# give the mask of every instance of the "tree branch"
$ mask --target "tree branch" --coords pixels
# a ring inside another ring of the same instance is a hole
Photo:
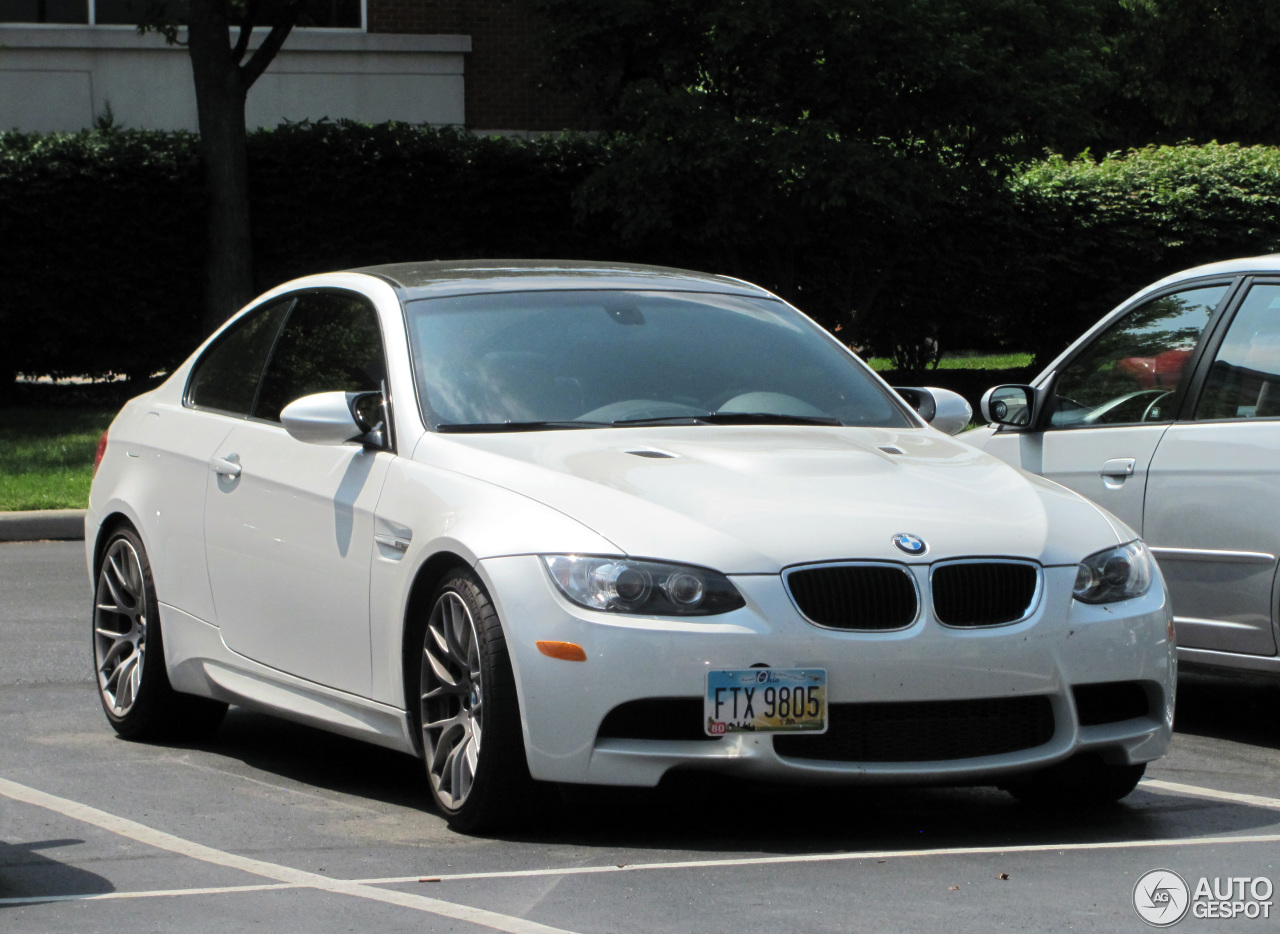
[[[260,77],[286,41],[299,16],[299,4],[290,2],[268,35],[246,64],[240,67],[243,85],[246,90]]]
[[[232,62],[237,65],[243,60],[256,22],[257,4],[256,0],[250,0],[241,23],[239,34],[231,55]]]

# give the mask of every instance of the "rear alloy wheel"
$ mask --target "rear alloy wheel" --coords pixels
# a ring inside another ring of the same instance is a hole
[[[226,713],[226,704],[173,691],[166,670],[156,599],[149,561],[140,539],[130,528],[121,528],[112,533],[105,546],[96,585],[93,616],[94,661],[99,695],[106,716],[117,733],[128,739],[167,737],[197,738],[213,731]]]
[[[426,768],[434,800],[453,828],[465,832],[498,828],[520,817],[533,787],[525,756],[516,688],[501,624],[481,581],[468,569],[460,568],[450,573],[436,591],[421,643],[418,714]]]
[[[1022,802],[1036,807],[1077,808],[1097,807],[1115,803],[1133,791],[1145,772],[1145,764],[1131,765],[1109,765],[1095,754],[1083,754],[1050,767],[1002,784],[1000,787]]]

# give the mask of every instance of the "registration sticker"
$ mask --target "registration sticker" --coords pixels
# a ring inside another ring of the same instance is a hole
[[[704,713],[706,734],[715,736],[741,732],[800,732],[825,733],[827,727],[826,671],[822,669],[794,669],[751,668],[707,671]]]

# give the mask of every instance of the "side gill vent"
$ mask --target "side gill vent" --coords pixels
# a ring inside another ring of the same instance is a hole
[[[625,453],[640,457],[661,459],[672,458],[676,455],[656,450],[633,450]]]
[[[879,446],[879,450],[887,454],[902,456],[907,452],[895,446],[885,445],[883,446]]]

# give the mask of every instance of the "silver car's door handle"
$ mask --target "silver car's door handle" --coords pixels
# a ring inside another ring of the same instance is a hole
[[[210,462],[211,469],[220,476],[231,478],[236,478],[242,473],[242,467],[238,462],[238,455],[233,454],[226,458],[214,457]]]
[[[1120,478],[1131,476],[1135,473],[1136,458],[1115,458],[1105,462],[1098,473],[1102,476]]]

